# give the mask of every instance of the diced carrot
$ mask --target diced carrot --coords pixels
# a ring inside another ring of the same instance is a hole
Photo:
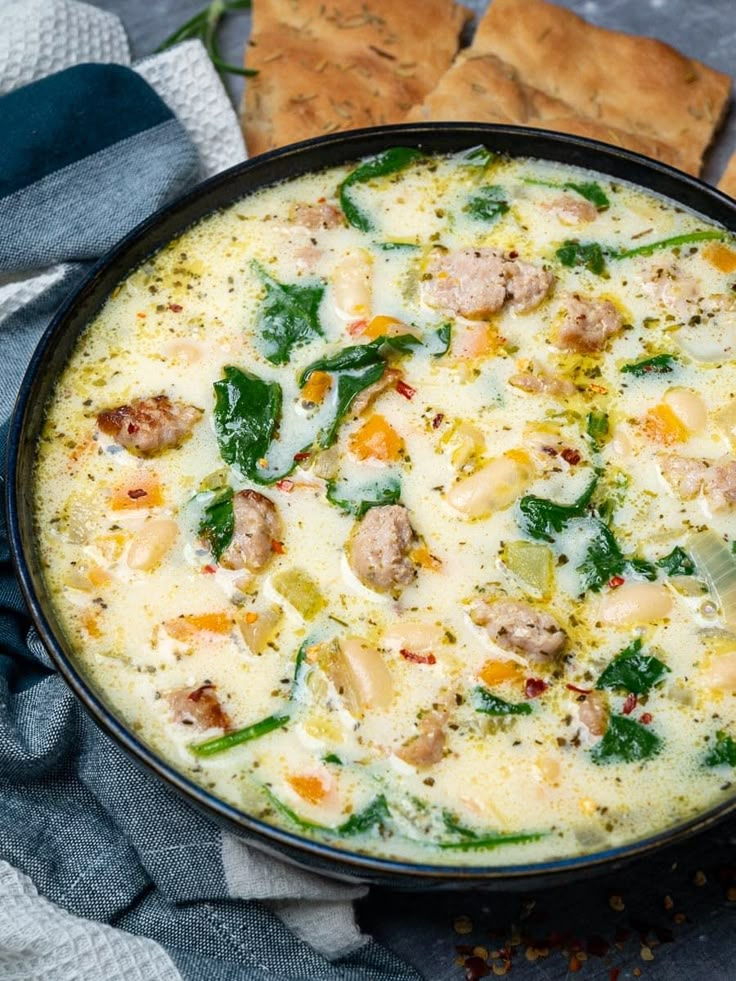
[[[311,374],[302,391],[301,396],[302,401],[314,404],[321,404],[332,385],[332,377],[328,372],[316,371]]]
[[[461,359],[470,359],[488,356],[496,353],[505,341],[498,333],[497,329],[488,322],[479,322],[467,326],[454,337],[452,345],[452,354]]]
[[[430,570],[436,570],[442,567],[440,560],[433,556],[425,546],[421,546],[410,553],[410,557],[413,562],[423,568]]]
[[[328,788],[320,777],[315,775],[292,775],[287,778],[288,783],[298,795],[311,804],[318,804],[322,802],[327,794]]]
[[[255,623],[258,619],[258,613],[251,611],[245,612],[245,619],[246,623],[251,624]]]
[[[736,251],[719,242],[712,242],[703,248],[702,253],[704,258],[719,271],[729,274],[736,271]]]
[[[670,406],[665,403],[661,403],[656,405],[648,411],[642,422],[642,428],[645,434],[650,439],[668,445],[673,443],[687,441],[689,433],[686,427],[675,413]]]
[[[374,459],[386,462],[397,460],[404,448],[404,442],[402,438],[384,417],[378,414],[373,414],[351,437],[349,443],[351,452],[360,460]]]
[[[102,636],[102,632],[99,625],[97,614],[93,610],[89,609],[82,614],[82,624],[89,635],[93,638],[98,638]]]
[[[123,484],[121,484],[113,490],[110,503],[113,510],[123,510],[160,507],[163,503],[163,493],[157,475],[149,472],[143,472],[130,475]]]
[[[372,340],[382,336],[392,336],[412,332],[406,324],[396,318],[389,316],[380,315],[372,318],[365,329],[364,335]]]
[[[508,661],[489,660],[484,663],[479,673],[479,677],[484,683],[490,686],[494,686],[506,681],[519,679],[521,675],[521,667],[516,662]]]
[[[199,633],[207,633],[225,635],[229,633],[233,624],[233,620],[227,613],[221,612],[199,614],[187,614],[168,621],[163,624],[165,630],[173,639],[183,641],[190,640]]]

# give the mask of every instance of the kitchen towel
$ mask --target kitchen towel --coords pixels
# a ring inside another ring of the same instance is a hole
[[[112,981],[316,979],[323,981],[401,981],[418,977],[413,970],[356,930],[351,903],[365,888],[329,881],[252,850],[214,825],[149,775],[138,769],[94,726],[53,668],[30,625],[9,562],[6,530],[0,526],[0,972],[0,981]],[[6,4],[19,15],[31,11],[33,44],[48,26],[86,32],[91,63],[86,63],[83,44],[59,38],[62,70],[43,77],[43,68],[57,68],[47,39],[42,67],[27,69],[17,57],[22,34],[13,23],[13,44],[0,40],[0,120],[0,284],[0,329],[4,364],[0,379],[0,452],[4,453],[10,411],[29,356],[63,297],[81,280],[95,259],[145,217],[217,166],[199,142],[192,109],[161,97],[151,88],[178,76],[177,57],[190,64],[206,57],[199,42],[192,42],[134,69],[104,62],[110,57],[128,57],[118,32],[105,46],[94,31],[113,30],[118,21],[71,0]],[[233,135],[229,154],[243,153]],[[212,108],[221,95],[210,93]]]

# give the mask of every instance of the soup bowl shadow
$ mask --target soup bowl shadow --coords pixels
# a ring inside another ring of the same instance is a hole
[[[86,678],[56,614],[41,566],[34,520],[33,487],[36,452],[48,402],[79,337],[120,282],[149,257],[202,218],[258,190],[308,173],[357,160],[395,146],[409,146],[436,153],[453,153],[483,144],[494,152],[515,157],[531,157],[594,170],[664,197],[736,232],[736,202],[697,179],[643,157],[594,141],[540,130],[468,123],[431,123],[372,128],[318,138],[264,154],[215,176],[151,216],[96,263],[80,286],[64,301],[39,343],[20,388],[9,431],[6,503],[11,556],[32,620],[54,664],[92,719],[135,761],[210,818],[259,849],[299,866],[340,879],[411,889],[449,889],[476,886],[499,889],[526,889],[565,882],[617,868],[706,830],[736,811],[736,794],[692,818],[635,842],[578,856],[524,864],[499,865],[490,860],[476,865],[426,864],[386,859],[312,840],[259,819],[213,796],[172,766],[128,727],[104,694]]]

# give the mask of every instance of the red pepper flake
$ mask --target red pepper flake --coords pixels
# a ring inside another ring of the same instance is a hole
[[[143,497],[147,496],[147,491],[141,488],[133,489],[127,491],[127,495],[133,500],[137,500]]]
[[[408,400],[412,399],[416,393],[416,389],[401,380],[397,380],[395,387],[397,392]]]
[[[140,427],[136,424],[130,421],[127,428],[128,433],[132,435],[138,432]]]
[[[510,259],[514,259],[518,258],[518,252],[514,250],[511,250],[508,254],[508,258]]]
[[[208,564],[201,568],[202,573],[207,574],[214,574],[217,570],[215,565]]]
[[[183,306],[179,304],[175,303],[169,303],[168,308],[171,312],[178,313],[182,312]]]
[[[367,321],[364,319],[360,319],[350,323],[347,328],[348,334],[353,337],[358,336],[365,332],[368,325]]]
[[[481,958],[477,956],[471,956],[464,961],[465,977],[466,981],[477,981],[482,978],[489,976],[491,971],[486,962]]]
[[[445,417],[443,413],[437,413],[433,418],[431,424],[433,429],[438,429],[441,425]]]
[[[298,462],[302,462],[310,458],[310,452],[299,452],[293,455],[294,461]]]
[[[407,660],[416,663],[432,665],[436,664],[436,658],[433,653],[423,654],[419,654],[403,648],[400,651],[401,656]]]
[[[629,715],[634,709],[637,705],[637,698],[636,694],[630,692],[627,696],[624,702],[623,706],[622,711],[624,715]]]
[[[145,319],[147,316],[148,315],[144,312],[138,312],[136,315],[137,317],[141,319]]]
[[[608,585],[611,589],[615,589],[620,587],[625,583],[625,579],[619,575],[615,575],[609,580]]]
[[[639,721],[644,725],[648,725],[652,722],[653,718],[652,714],[648,712],[644,712],[640,717]]]
[[[290,493],[293,489],[295,485],[293,481],[287,478],[280,480],[276,483],[276,487],[280,490],[286,493]]]
[[[527,699],[532,699],[537,697],[543,693],[549,686],[544,680],[535,678],[528,678],[525,683],[525,695]]]
[[[564,448],[561,453],[562,458],[571,466],[577,465],[581,459],[581,455],[577,450],[570,448]]]
[[[272,538],[271,543],[271,547],[272,551],[278,554],[285,554],[286,550],[282,542]]]
[[[587,695],[591,693],[592,689],[585,689],[572,684],[566,684],[566,688],[571,691],[575,692],[579,694]]]

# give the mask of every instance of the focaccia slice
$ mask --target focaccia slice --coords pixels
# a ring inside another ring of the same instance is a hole
[[[246,51],[246,66],[260,73],[247,81],[241,121],[250,155],[285,144],[335,131],[401,121],[411,106],[422,101],[450,65],[458,49],[460,33],[472,14],[453,0],[424,0],[420,3],[403,3],[392,0],[262,0],[254,4],[252,35]]]

